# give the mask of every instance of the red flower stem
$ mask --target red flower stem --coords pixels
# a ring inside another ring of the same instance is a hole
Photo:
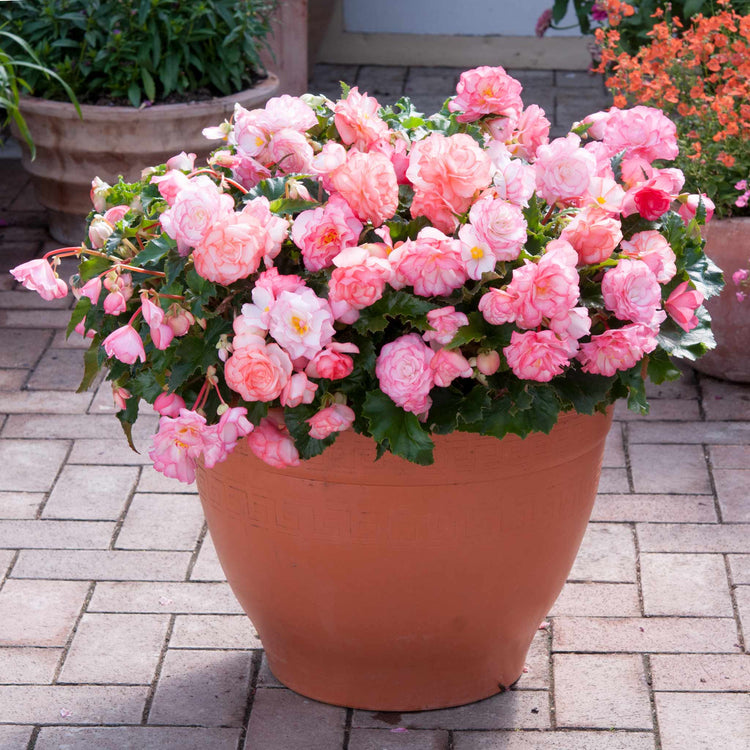
[[[213,386],[218,396],[220,401],[222,404],[226,405],[226,401],[224,400],[217,383],[214,383]]]
[[[550,206],[548,211],[544,218],[543,218],[541,223],[543,224],[543,225],[548,223],[552,216],[555,209],[555,205],[553,204],[554,205]]]
[[[138,308],[130,319],[127,325],[132,326],[135,321],[142,311],[142,308],[139,306]]]
[[[192,411],[194,411],[201,406],[205,400],[207,396],[207,392],[208,380],[205,380],[199,392],[195,402],[192,407]]]

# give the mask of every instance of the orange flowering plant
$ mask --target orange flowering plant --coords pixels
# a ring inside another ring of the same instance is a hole
[[[596,37],[601,49],[601,62],[597,71],[606,75],[606,84],[613,94],[615,107],[639,104],[659,108],[676,122],[680,154],[674,164],[685,173],[687,187],[695,189],[699,186],[714,200],[717,216],[750,215],[748,184],[750,173],[750,151],[747,147],[750,128],[750,15],[743,15],[732,9],[728,0],[717,0],[718,12],[711,16],[696,15],[685,26],[676,16],[668,17],[660,10],[655,14],[661,19],[649,33],[650,41],[632,54],[623,49],[619,27],[621,21],[631,13],[632,7],[618,0],[608,0],[609,26],[597,30]],[[707,209],[712,204],[706,199]]]

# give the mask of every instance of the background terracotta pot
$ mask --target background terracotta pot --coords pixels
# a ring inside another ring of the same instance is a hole
[[[732,274],[740,268],[747,268],[750,261],[750,217],[711,220],[703,230],[706,243],[705,252],[724,272],[726,286],[719,297],[710,299],[706,305],[712,317],[712,327],[718,347],[691,365],[699,371],[715,377],[737,382],[750,382],[750,299],[740,302],[736,297],[737,288],[732,281]]]
[[[230,116],[236,102],[247,108],[260,107],[277,92],[279,82],[275,75],[270,76],[255,87],[230,96],[190,103],[157,105],[143,109],[82,105],[83,120],[79,119],[73,104],[30,97],[22,98],[21,110],[36,143],[37,157],[32,163],[28,149],[23,143],[22,165],[30,173],[37,200],[49,210],[49,231],[58,242],[77,245],[83,240],[84,218],[92,208],[89,194],[92,178],[97,176],[113,184],[121,174],[128,180],[138,178],[143,168],[159,164],[180,151],[195,152],[202,160],[218,144],[205,139],[200,132],[205,127],[219,124]]]
[[[348,430],[324,454],[292,469],[275,470],[255,458],[243,444],[225,462],[198,473],[198,486],[212,539],[232,589],[259,632],[273,673],[292,690],[324,702],[374,710],[410,711],[460,705],[498,693],[519,679],[531,640],[564,585],[584,533],[597,489],[604,444],[612,415],[564,415],[551,433],[500,439],[460,433],[436,437],[435,465],[419,467],[388,454],[375,463],[374,443]]]

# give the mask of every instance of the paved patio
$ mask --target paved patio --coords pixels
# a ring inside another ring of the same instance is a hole
[[[0,161],[0,258],[0,749],[282,750],[747,750],[750,736],[750,389],[687,372],[680,382],[651,389],[652,415],[641,419],[620,408],[608,442],[599,495],[590,526],[569,581],[529,653],[528,670],[513,691],[461,708],[415,714],[377,714],[322,705],[279,686],[267,669],[259,640],[225,584],[193,489],[159,476],[142,456],[129,451],[114,418],[109,386],[77,395],[82,353],[80,340],[65,341],[66,311],[16,287],[6,270],[55,247],[17,160]],[[418,105],[432,111],[449,95],[459,70],[317,66],[311,89],[335,95],[340,77],[388,102],[404,92],[415,95]],[[554,116],[556,136],[574,120],[607,104],[601,81],[582,73],[520,72],[528,102],[538,101]],[[146,415],[135,430],[141,448],[157,422]]]

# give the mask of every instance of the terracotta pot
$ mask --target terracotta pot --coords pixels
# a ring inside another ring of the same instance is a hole
[[[707,306],[712,318],[712,328],[717,341],[717,347],[691,365],[699,371],[715,377],[737,382],[750,382],[750,300],[740,302],[736,297],[737,288],[732,281],[732,274],[740,268],[747,268],[750,261],[750,217],[711,220],[703,230],[706,243],[705,252],[724,272],[726,285],[720,296],[708,300]]]
[[[230,116],[236,101],[248,108],[261,106],[277,92],[278,78],[271,74],[267,79],[255,87],[230,96],[192,103],[157,105],[147,108],[117,107],[81,105],[83,120],[79,119],[73,104],[30,97],[22,98],[21,110],[35,142],[38,157],[32,162],[28,148],[22,142],[22,164],[31,177],[37,199],[49,212],[49,231],[59,242],[77,245],[83,240],[84,218],[92,208],[89,194],[92,178],[98,176],[110,183],[116,182],[119,174],[129,181],[138,178],[143,168],[161,163],[183,150],[196,153],[201,160],[217,145],[201,135],[203,127],[219,124]]]
[[[293,469],[276,470],[255,459],[246,447],[238,447],[226,462],[198,473],[198,486],[212,539],[229,583],[263,640],[271,670],[283,683],[299,693],[327,703],[374,710],[409,711],[461,705],[501,692],[520,677],[531,641],[562,588],[581,542],[596,494],[604,443],[612,414],[595,416],[565,415],[550,434],[500,440],[462,433],[436,437],[435,465],[421,468],[389,454],[374,463],[374,443],[348,430],[329,451]]]

